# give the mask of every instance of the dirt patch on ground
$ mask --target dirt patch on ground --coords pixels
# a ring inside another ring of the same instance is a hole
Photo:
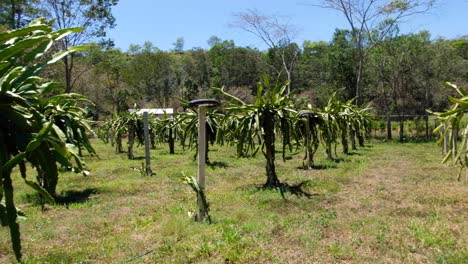
[[[420,238],[412,232],[412,223],[431,223],[442,219],[446,219],[452,233],[458,234],[468,227],[465,223],[455,223],[457,220],[453,219],[454,223],[450,223],[450,218],[456,215],[458,219],[468,218],[468,199],[460,194],[468,192],[466,184],[454,181],[455,177],[451,180],[442,180],[435,182],[428,182],[423,175],[429,175],[433,172],[430,167],[425,167],[423,163],[416,162],[408,155],[403,152],[392,154],[391,158],[374,155],[371,166],[355,177],[338,192],[335,199],[331,202],[323,205],[337,212],[336,223],[330,228],[325,230],[324,243],[330,245],[338,242],[346,248],[347,246],[356,251],[353,255],[355,261],[376,261],[390,263],[405,261],[420,263],[431,260],[434,256],[430,246],[424,244],[424,238]],[[408,175],[412,175],[412,179],[408,181]]]

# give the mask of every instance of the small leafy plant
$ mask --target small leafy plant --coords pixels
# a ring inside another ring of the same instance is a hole
[[[195,192],[197,197],[198,211],[197,213],[191,212],[189,212],[189,215],[193,221],[207,221],[208,223],[212,223],[211,218],[209,214],[209,205],[204,191],[199,185],[195,177],[188,176],[184,174],[183,173],[182,182],[188,184],[194,191]]]

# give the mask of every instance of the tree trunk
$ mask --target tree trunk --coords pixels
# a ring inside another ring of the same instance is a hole
[[[365,142],[363,133],[357,133],[358,142],[360,147],[364,147],[365,146],[364,144]]]
[[[236,147],[237,153],[237,157],[239,158],[243,157],[243,142],[244,142],[243,138],[240,138],[238,142]]]
[[[392,139],[392,129],[390,116],[387,116],[387,139],[390,140]]]
[[[71,56],[65,56],[64,58],[65,76],[65,93],[70,93],[72,90],[72,78],[73,60],[73,55],[69,55]]]
[[[349,135],[351,140],[351,144],[352,150],[357,150],[356,142],[355,137],[356,139],[355,135],[355,131],[353,127],[350,127]]]
[[[332,153],[332,144],[331,142],[327,142],[326,145],[326,153],[327,159],[332,160],[334,160]]]
[[[452,125],[452,131],[451,129],[452,135],[451,139],[452,149],[452,156],[455,161],[455,158],[458,154],[458,147],[457,143],[458,139],[458,134],[459,130],[458,125],[454,124],[456,125]]]
[[[15,1],[11,1],[11,10],[9,21],[10,19],[9,24],[11,30],[18,28],[15,26],[17,25],[15,17],[16,15],[16,3]]]
[[[2,225],[8,225],[10,230],[10,236],[12,243],[12,247],[15,254],[16,259],[20,262],[22,256],[21,252],[21,248],[20,231],[19,226],[17,222],[17,212],[16,208],[14,204],[14,191],[12,182],[11,177],[11,170],[4,171],[3,165],[10,159],[10,155],[6,148],[5,142],[2,131],[0,129],[0,183],[3,190],[0,193],[0,202],[3,198],[5,202],[5,211],[1,212],[6,214],[7,222],[5,223],[2,222]]]
[[[115,148],[116,146],[115,150],[116,154],[119,154],[123,152],[122,143],[122,135],[118,134],[115,139]]]
[[[168,140],[169,148],[169,153],[171,154],[175,154],[175,142],[173,134],[173,130],[171,127],[169,130],[169,136]]]
[[[346,127],[344,127],[341,131],[341,140],[343,149],[343,153],[345,154],[349,154],[348,137],[348,133]]]
[[[45,164],[49,163],[49,165],[53,167],[49,169],[50,173],[42,170],[38,167],[37,170],[38,174],[37,179],[41,187],[43,187],[51,196],[56,197],[56,189],[58,182],[58,170],[56,162],[48,162],[48,157],[53,155],[52,151],[51,153],[48,143],[47,145],[42,144],[38,147],[41,149],[41,153],[49,153],[43,156],[41,155],[36,155],[37,162],[41,164]]]
[[[153,130],[151,129],[149,133],[150,139],[151,149],[156,149],[155,144],[155,136],[156,136]]]
[[[402,118],[400,116],[399,127],[399,138],[400,142],[404,142],[404,123]]]
[[[261,121],[261,125],[264,131],[264,136],[263,134],[264,142],[265,146],[264,155],[266,159],[266,168],[267,180],[265,184],[264,183],[264,188],[275,188],[281,186],[275,170],[275,138],[274,129],[273,116],[271,112],[266,111],[263,112],[263,116]]]
[[[128,129],[128,159],[134,159],[133,147],[135,139],[135,127],[133,122],[129,122]]]
[[[114,147],[115,143],[115,134],[112,128],[107,135],[108,139],[108,140],[111,144],[112,147]]]
[[[15,256],[18,261],[22,258],[21,250],[21,246],[20,231],[18,223],[16,222],[17,216],[17,212],[16,208],[14,204],[14,200],[13,187],[10,173],[8,172],[2,175],[3,181],[3,191],[5,195],[5,204],[8,224],[10,231],[10,235]]]
[[[425,121],[425,134],[426,140],[429,140],[429,119],[428,115],[425,115],[424,119]]]

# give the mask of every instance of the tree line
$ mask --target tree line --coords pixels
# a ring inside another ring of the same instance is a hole
[[[161,50],[148,41],[140,45],[133,44],[125,51],[115,47],[111,39],[106,39],[106,31],[117,24],[111,9],[118,4],[117,0],[68,1],[50,0],[15,0],[0,3],[0,23],[3,31],[22,27],[35,18],[43,16],[52,21],[52,26],[57,30],[72,26],[85,28],[81,32],[57,41],[54,50],[65,50],[73,46],[86,44],[88,50],[67,55],[58,63],[48,68],[42,77],[63,83],[63,93],[76,92],[87,96],[97,105],[93,112],[95,118],[125,111],[137,104],[141,107],[180,107],[177,98],[190,99],[212,96],[212,87],[222,87],[244,100],[252,102],[258,83],[265,73],[284,83],[289,80],[287,92],[294,91],[297,98],[311,103],[316,107],[323,107],[334,92],[343,102],[355,98],[356,105],[364,106],[370,103],[376,115],[384,116],[425,115],[428,108],[437,111],[445,109],[448,103],[445,98],[454,92],[442,85],[446,80],[463,87],[468,83],[468,35],[453,39],[431,38],[430,32],[424,31],[402,35],[397,28],[403,18],[425,13],[432,9],[437,1],[432,0],[420,1],[370,1],[324,0],[311,2],[311,6],[332,9],[342,14],[349,23],[349,29],[336,29],[331,40],[294,42],[295,29],[277,17],[265,15],[257,10],[247,10],[234,15],[232,24],[264,42],[268,48],[264,51],[253,47],[238,47],[233,40],[224,40],[212,35],[207,41],[209,48],[198,48],[184,49],[184,37],[177,38],[169,51]]]
[[[222,87],[245,100],[251,101],[256,90],[256,85],[264,73],[277,77],[281,83],[290,78],[290,88],[298,99],[305,98],[305,103],[311,100],[315,107],[323,107],[334,92],[343,100],[349,100],[355,97],[356,83],[356,51],[350,30],[337,30],[329,42],[322,41],[318,42],[306,41],[300,46],[296,43],[291,43],[286,46],[264,51],[249,47],[236,46],[233,40],[216,40],[209,49],[194,48],[189,50],[176,49],[169,51],[161,51],[150,42],[146,42],[142,45],[133,45],[125,52],[115,48],[106,48],[96,45],[77,60],[76,67],[86,71],[75,85],[74,91],[84,94],[98,104],[97,113],[106,115],[127,110],[137,103],[142,107],[177,107],[178,98],[190,99],[213,96],[211,87]],[[452,40],[441,39],[431,40],[429,32],[424,31],[412,34],[392,34],[367,53],[366,66],[362,72],[360,103],[365,104],[370,103],[377,115],[426,115],[426,109],[443,110],[447,105],[446,96],[453,92],[443,86],[444,81],[449,80],[462,86],[468,84],[468,37]],[[298,50],[295,60],[288,75],[271,67],[282,63],[278,49],[283,49],[292,56]]]

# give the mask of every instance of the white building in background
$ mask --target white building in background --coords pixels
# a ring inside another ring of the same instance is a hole
[[[148,114],[155,115],[173,115],[174,113],[174,112],[173,108],[151,108],[149,109],[139,109],[137,110],[133,109],[129,109],[129,112],[132,113],[136,111],[137,111],[137,114],[141,115],[145,112],[148,112]]]

